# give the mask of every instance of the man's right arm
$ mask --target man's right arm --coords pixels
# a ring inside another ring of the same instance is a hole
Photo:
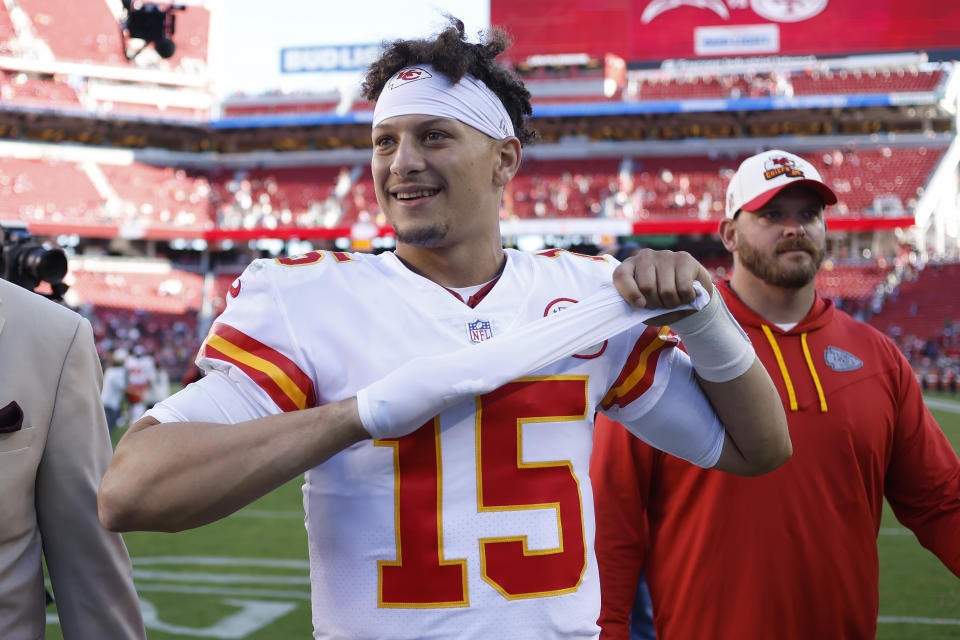
[[[117,445],[113,458],[100,486],[98,501],[100,519],[105,527],[114,531],[146,530],[177,531],[200,526],[226,516],[350,446],[369,437],[359,419],[355,397],[318,407],[263,417],[234,424],[203,422],[159,422],[148,415],[132,426]]]

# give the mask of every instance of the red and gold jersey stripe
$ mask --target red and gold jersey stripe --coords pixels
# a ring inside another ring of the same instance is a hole
[[[674,347],[677,343],[677,338],[670,336],[668,327],[648,327],[636,342],[618,378],[603,400],[601,405],[605,410],[615,405],[623,407],[637,399],[651,387],[653,383],[658,359],[665,349]]]
[[[597,256],[572,252],[565,249],[551,249],[538,252],[534,255],[551,258],[556,258],[563,254],[566,254],[589,259],[595,261],[606,262],[606,259],[602,256]]]
[[[215,323],[200,349],[199,355],[229,363],[238,367],[243,371],[274,400],[277,405],[285,412],[316,406],[316,398],[312,381],[294,362],[277,351],[242,332],[224,323]]]

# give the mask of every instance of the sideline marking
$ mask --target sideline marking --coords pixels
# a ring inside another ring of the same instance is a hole
[[[186,636],[196,638],[212,638],[224,640],[240,640],[272,624],[277,620],[295,609],[299,604],[292,602],[286,602],[232,599],[222,599],[221,603],[240,609],[225,616],[218,621],[206,627],[195,628],[167,623],[160,620],[158,611],[155,605],[144,598],[140,598],[140,604],[144,625],[149,630],[159,631],[179,636]],[[59,624],[59,619],[56,613],[47,613],[46,618],[47,624]]]
[[[252,509],[241,509],[227,517],[259,518],[266,519],[288,519],[305,520],[305,512],[301,510],[297,511],[293,510],[274,510]]]
[[[883,616],[878,616],[878,623],[924,624],[937,625],[960,625],[960,620],[954,619],[925,618],[917,617]]]
[[[281,590],[223,587],[209,587],[185,585],[155,584],[157,585],[136,585],[137,592],[181,593],[188,594],[228,596],[273,597],[310,601],[312,595],[308,592],[288,591]]]
[[[924,402],[929,408],[942,410],[945,411],[960,414],[960,402],[935,398],[924,397]]]
[[[131,558],[133,566],[160,564],[198,566],[243,566],[300,569],[309,570],[309,561],[296,559],[255,558],[241,557],[216,556],[148,556]]]
[[[236,584],[283,585],[310,585],[310,578],[306,576],[271,576],[260,574],[236,574],[164,571],[144,570],[134,568],[133,573],[134,580],[159,580],[189,583]]]
[[[148,592],[219,596],[222,603],[239,609],[212,625],[202,628],[194,628],[166,623],[160,620],[157,607],[147,600],[140,598],[146,628],[181,636],[227,640],[240,640],[271,624],[297,607],[297,603],[289,600],[310,602],[310,591],[300,591],[177,584],[135,584],[139,594]],[[196,556],[151,556],[132,558],[133,565],[240,566],[297,569],[304,570],[309,569],[309,563],[303,560],[287,559]],[[144,570],[136,570],[140,577],[180,579],[218,583],[250,580],[255,583],[270,584],[294,582],[308,584],[310,579],[304,577],[258,576],[228,574],[186,573]],[[878,616],[878,624],[894,624],[960,626],[960,619],[918,617],[914,616]],[[880,535],[913,535],[906,528],[881,528]],[[47,624],[60,624],[56,612],[47,612],[46,619]],[[236,598],[279,598],[284,599],[267,601]]]

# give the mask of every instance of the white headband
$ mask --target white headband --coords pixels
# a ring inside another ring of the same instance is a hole
[[[456,119],[498,140],[515,135],[512,122],[501,100],[482,82],[470,74],[465,74],[457,84],[451,84],[447,78],[428,64],[404,68],[388,80],[375,106],[372,126],[376,128],[384,119],[404,115],[431,115]]]

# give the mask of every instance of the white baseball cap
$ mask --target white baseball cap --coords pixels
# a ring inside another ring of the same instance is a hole
[[[765,205],[782,189],[793,184],[804,184],[819,194],[827,205],[837,204],[836,194],[824,183],[820,174],[812,164],[797,155],[781,150],[770,150],[747,158],[742,162],[729,183],[726,196],[726,218],[733,218],[740,209],[754,211]]]

